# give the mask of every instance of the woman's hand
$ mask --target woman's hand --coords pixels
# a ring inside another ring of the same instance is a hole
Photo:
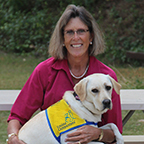
[[[19,136],[12,136],[14,137],[10,137],[8,140],[8,144],[25,144],[25,143],[19,140],[18,137]]]
[[[15,134],[11,136],[10,136],[8,140],[8,144],[26,144],[24,142],[20,141],[17,135],[19,131],[22,126],[18,120],[14,119],[10,121],[9,121],[7,130],[8,134]]]
[[[88,144],[86,143],[93,141],[91,140],[95,140],[98,139],[101,132],[102,131],[98,128],[91,126],[86,125],[86,126],[81,127],[77,129],[78,130],[72,133],[67,135],[67,137],[65,141],[70,143],[67,144],[80,144],[78,143],[84,144]]]

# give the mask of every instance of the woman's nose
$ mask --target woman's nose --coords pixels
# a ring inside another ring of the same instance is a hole
[[[77,39],[75,40],[79,39],[79,36],[75,30],[73,37],[73,39]]]

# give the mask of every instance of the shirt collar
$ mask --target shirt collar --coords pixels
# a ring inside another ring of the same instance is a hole
[[[55,61],[52,66],[53,69],[57,70],[61,70],[62,69],[66,71],[68,71],[69,70],[68,63],[67,59],[62,59],[64,60],[55,60]]]
[[[62,59],[64,60],[55,60],[55,61],[52,66],[53,69],[57,70],[61,70],[61,69],[67,72],[68,74],[69,72],[69,68],[67,59]],[[94,56],[90,56],[89,62],[89,66],[88,71],[86,75],[87,76],[91,74],[99,72],[99,67],[97,61],[97,60]]]

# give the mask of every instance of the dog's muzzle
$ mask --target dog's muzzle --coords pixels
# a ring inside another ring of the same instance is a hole
[[[110,109],[111,107],[111,100],[107,99],[105,99],[106,100],[102,100],[104,101],[102,102],[105,110],[107,108]]]

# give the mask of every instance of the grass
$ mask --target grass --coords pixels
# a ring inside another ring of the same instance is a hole
[[[135,112],[129,120],[125,125],[123,128],[123,135],[143,135],[144,133],[144,112],[142,111],[135,111]],[[122,111],[122,117],[124,117],[128,112],[129,111]]]
[[[29,56],[19,56],[11,54],[1,53],[0,56],[0,89],[21,89],[38,63],[40,63],[43,59],[44,58],[39,58],[39,59]]]
[[[124,67],[115,67],[110,65],[111,68],[116,72],[118,79],[119,83],[122,85],[122,89],[144,89],[144,67],[133,67],[130,65],[128,65]]]
[[[0,89],[21,89],[32,72],[38,63],[45,59],[43,58],[36,58],[29,56],[19,56],[12,54],[8,54],[1,52],[0,53]],[[108,65],[116,72],[119,82],[120,83],[121,83],[123,89],[137,89],[139,88],[144,89],[144,67],[133,67],[129,65],[128,65],[121,67],[117,67],[112,65]],[[141,111],[136,111],[128,122],[124,127],[123,132],[124,135],[130,134],[135,135],[143,135],[144,127],[144,113]],[[0,111],[0,144],[5,144],[6,142],[5,141],[7,137],[7,133],[6,131],[7,127],[7,123],[6,121],[8,116],[10,112],[8,111]],[[124,117],[127,113],[129,111],[122,111],[122,116]]]
[[[0,89],[21,89],[32,72],[38,63],[40,63],[43,59],[44,58],[39,58],[39,59],[29,56],[20,56],[13,54],[8,54],[1,52],[0,53]],[[7,143],[5,141],[7,137],[7,130],[6,132],[7,127],[7,123],[6,121],[8,117],[10,112],[8,111],[0,111],[0,144],[3,144]]]

